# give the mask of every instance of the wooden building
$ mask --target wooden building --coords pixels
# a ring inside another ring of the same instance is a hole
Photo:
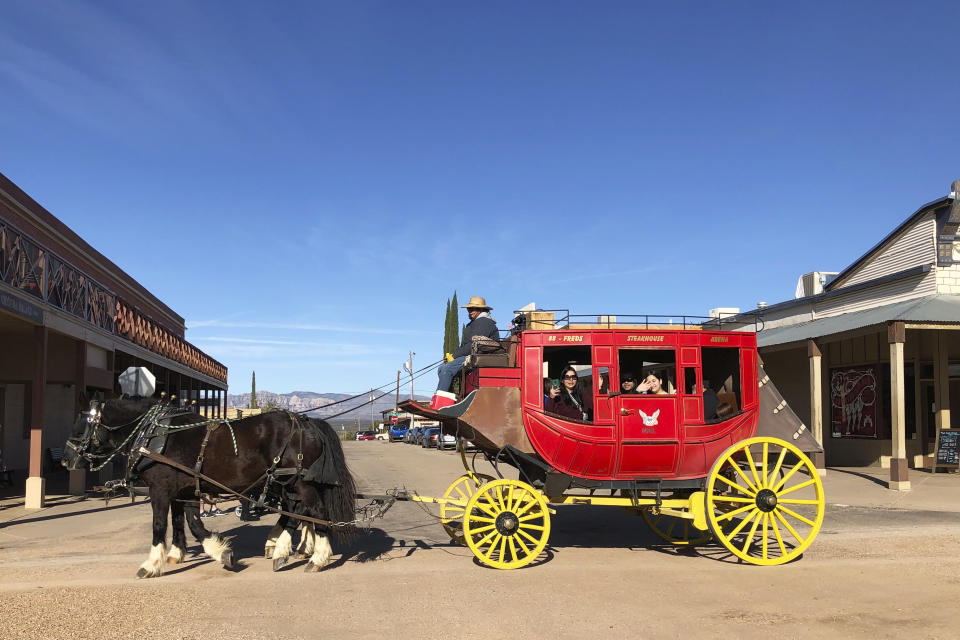
[[[211,417],[224,414],[227,384],[227,368],[186,341],[184,319],[177,314],[0,173],[0,442],[3,466],[13,471],[14,482],[25,486],[27,508],[43,506],[47,475],[66,473],[59,469],[53,452],[60,451],[78,413],[82,396],[99,391],[118,392],[117,375],[130,366],[145,366],[156,376],[158,389],[198,403],[200,410]],[[71,490],[82,490],[85,480],[80,472],[73,472],[70,482]]]
[[[798,287],[797,298],[744,313],[736,319],[753,322],[754,315],[763,318],[757,342],[766,370],[790,405],[807,423],[825,451],[817,466],[881,466],[890,468],[890,489],[909,490],[909,468],[930,468],[938,432],[960,424],[960,184],[957,180],[948,195],[923,205],[867,252],[830,280],[811,274]]]

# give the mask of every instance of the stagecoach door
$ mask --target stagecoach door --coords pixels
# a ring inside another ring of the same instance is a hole
[[[647,349],[619,348],[618,353],[618,366],[621,385],[625,377],[633,376],[641,383],[651,375],[658,379],[663,393],[653,394],[622,393],[612,398],[612,406],[618,434],[618,476],[661,476],[673,473],[678,463],[680,444],[676,366],[676,352],[675,348]]]

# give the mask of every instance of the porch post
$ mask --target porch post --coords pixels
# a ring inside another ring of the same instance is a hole
[[[42,474],[43,451],[42,442],[42,433],[44,421],[44,399],[47,375],[48,332],[46,326],[36,326],[34,332],[34,368],[31,389],[31,412],[29,462],[29,476],[26,481],[25,492],[25,509],[38,509],[44,507],[45,493],[45,479]]]
[[[892,447],[891,453],[889,490],[910,491],[910,483],[908,477],[908,467],[906,455],[905,414],[904,362],[905,326],[903,322],[893,322],[888,325],[888,340],[890,348],[890,360],[891,382],[890,396],[892,401],[891,414],[892,423],[891,427]]]
[[[934,356],[934,376],[935,404],[936,410],[935,417],[937,433],[943,429],[950,428],[951,423],[948,364],[947,342],[944,336],[943,330],[936,330],[936,348]]]
[[[84,410],[87,408],[81,406],[80,402],[81,398],[85,397],[86,383],[86,364],[87,346],[85,340],[80,339],[76,344],[76,363],[75,378],[74,382],[75,386],[75,402],[74,415],[80,410]],[[85,495],[86,473],[86,469],[69,470],[68,494],[73,495]]]
[[[823,448],[823,436],[822,375],[821,365],[822,361],[822,353],[816,341],[812,339],[807,339],[810,381],[810,430],[817,443]],[[825,454],[821,452],[811,454],[811,459],[821,476],[826,476],[825,459]]]

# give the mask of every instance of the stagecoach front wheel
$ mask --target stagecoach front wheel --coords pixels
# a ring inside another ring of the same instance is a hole
[[[731,446],[716,461],[710,473],[706,490],[706,512],[708,524],[715,537],[734,555],[752,564],[763,565],[783,564],[798,557],[810,546],[822,526],[825,507],[823,488],[818,472],[809,458],[795,446],[785,441],[768,437],[754,437]]]
[[[494,479],[490,476],[468,472],[462,475],[448,487],[443,496],[444,502],[441,502],[441,522],[444,529],[453,541],[461,545],[465,545],[463,533],[463,516],[466,511],[466,506],[478,487]]]
[[[550,519],[548,506],[542,494],[526,483],[515,480],[502,479],[486,483],[478,489],[468,502],[463,521],[463,533],[466,544],[482,563],[498,569],[515,569],[526,565],[535,560],[545,548],[550,533]]]
[[[671,544],[679,546],[694,546],[703,544],[711,540],[711,533],[707,531],[702,531],[693,526],[693,520],[665,514],[655,514],[649,509],[641,509],[641,515],[648,526],[658,537]]]

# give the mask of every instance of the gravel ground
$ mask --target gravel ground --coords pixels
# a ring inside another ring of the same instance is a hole
[[[615,508],[558,507],[547,553],[534,565],[515,571],[495,571],[477,563],[468,549],[450,544],[431,509],[402,502],[350,544],[334,542],[334,559],[322,573],[304,573],[302,560],[275,574],[261,552],[274,516],[244,524],[231,514],[209,519],[206,526],[231,536],[242,566],[231,573],[208,559],[192,538],[187,560],[156,579],[136,580],[135,572],[148,553],[150,541],[149,503],[66,498],[36,513],[10,507],[0,512],[0,638],[230,638],[410,637],[651,638],[835,638],[956,638],[955,612],[960,601],[960,563],[956,549],[960,517],[951,512],[831,506],[819,537],[801,560],[778,568],[741,565],[718,547],[682,551],[659,543],[638,518]],[[462,470],[457,456],[397,443],[347,442],[347,457],[363,490],[376,493],[403,485],[426,495],[440,495]]]

